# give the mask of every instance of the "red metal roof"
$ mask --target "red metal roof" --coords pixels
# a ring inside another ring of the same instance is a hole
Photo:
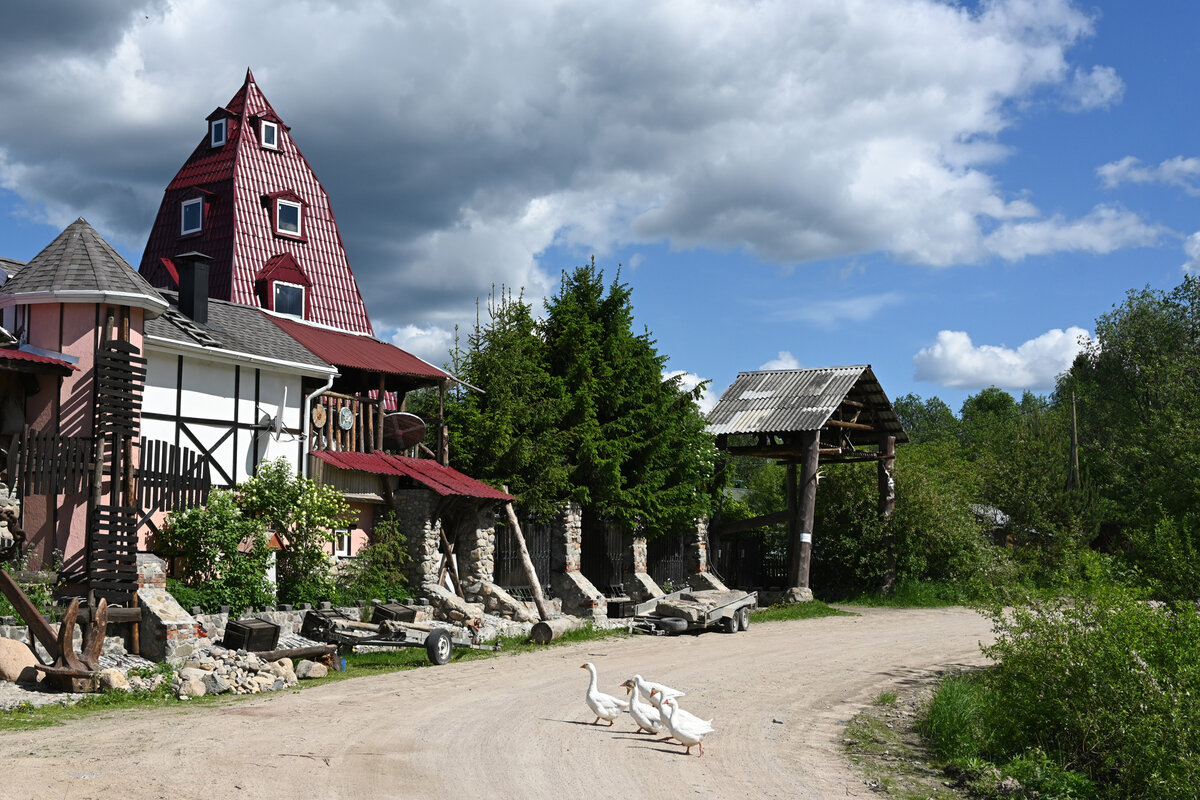
[[[383,342],[370,336],[322,328],[294,320],[267,315],[285,332],[320,358],[332,365],[440,381],[452,376],[394,345]]]
[[[255,278],[270,260],[289,253],[312,281],[305,307],[310,321],[345,330],[374,333],[362,297],[351,270],[326,191],[295,144],[288,127],[280,123],[277,150],[260,146],[257,128],[261,117],[279,120],[248,69],[244,84],[225,108],[229,114],[226,144],[211,148],[208,132],[167,188],[143,256],[140,271],[155,287],[174,288],[177,283],[160,261],[186,251],[196,250],[210,256],[210,296],[249,306],[260,306],[254,288]],[[271,203],[263,198],[292,191],[304,201],[302,238],[275,235]],[[197,188],[207,192],[202,232],[180,237],[180,201],[196,194]]]
[[[515,500],[511,496],[430,459],[416,459],[379,452],[367,453],[320,450],[312,451],[312,455],[338,468],[368,472],[375,474],[405,476],[417,481],[442,496],[460,496],[505,502]]]
[[[47,356],[20,350],[15,348],[9,349],[0,349],[0,358],[10,360],[17,360],[51,365],[64,368],[70,371],[78,371],[78,366],[67,361]]]

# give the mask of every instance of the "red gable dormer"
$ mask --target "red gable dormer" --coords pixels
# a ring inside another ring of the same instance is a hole
[[[273,310],[276,288],[268,284],[276,278],[303,288],[304,319],[340,330],[374,333],[348,260],[326,191],[293,141],[289,130],[263,95],[249,69],[243,85],[227,105],[209,114],[204,137],[167,188],[138,270],[156,287],[176,288],[171,259],[181,252],[198,251],[210,256],[210,293],[214,298]]]

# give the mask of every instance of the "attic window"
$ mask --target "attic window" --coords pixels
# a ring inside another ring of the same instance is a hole
[[[275,280],[273,288],[273,310],[277,313],[303,319],[304,313],[305,287],[301,285]]]
[[[300,203],[281,199],[276,199],[275,227],[278,234],[298,237],[302,236],[302,207]]]
[[[181,205],[181,236],[198,233],[202,230],[203,212],[203,198],[197,198],[184,201]]]
[[[227,140],[227,120],[223,118],[212,120],[210,124],[210,146],[215,148],[224,145]]]
[[[278,138],[278,124],[264,120],[261,123],[260,134],[262,147],[269,149],[279,149]]]

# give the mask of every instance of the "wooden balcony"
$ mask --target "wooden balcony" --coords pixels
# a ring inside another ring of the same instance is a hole
[[[370,452],[383,449],[383,427],[384,407],[382,402],[368,397],[362,397],[326,392],[319,397],[311,412],[313,416],[308,445],[310,450],[335,450],[347,452]]]

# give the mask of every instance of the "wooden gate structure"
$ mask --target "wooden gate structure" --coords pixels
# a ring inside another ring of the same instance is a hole
[[[778,523],[786,523],[788,531],[788,584],[799,596],[808,593],[816,493],[821,465],[870,461],[879,465],[879,515],[890,518],[894,505],[894,483],[892,475],[896,444],[908,441],[907,433],[869,365],[809,369],[741,372],[708,415],[710,433],[716,435],[718,447],[733,455],[775,459],[787,466],[785,510],[729,524],[715,519],[709,530],[710,538],[716,539]],[[890,540],[884,541],[889,567],[888,584],[894,582],[895,554]]]

